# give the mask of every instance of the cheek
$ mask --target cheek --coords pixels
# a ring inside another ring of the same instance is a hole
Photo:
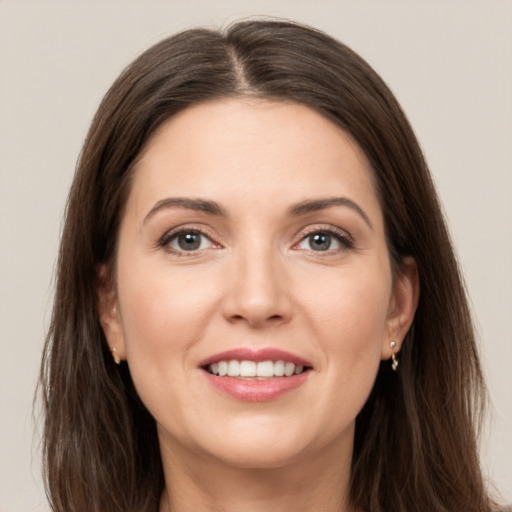
[[[191,272],[173,272],[150,265],[133,263],[119,269],[118,281],[120,285],[118,292],[127,359],[132,377],[141,397],[160,394],[148,388],[162,382],[176,381],[187,376],[183,370],[189,366],[190,352],[196,344],[215,310],[216,298],[213,294],[214,286],[205,286],[205,279]]]
[[[322,293],[304,290],[302,295],[309,305],[303,309],[309,310],[309,324],[315,331],[315,337],[322,346],[324,355],[324,364],[338,381],[351,388],[360,384],[366,388],[373,383],[381,359],[382,345],[386,340],[388,311],[391,291],[391,272],[384,266],[375,264],[373,273],[368,268],[343,270],[333,279],[325,280]],[[320,284],[321,280],[316,279],[316,285]]]
[[[319,341],[323,351],[322,372],[325,386],[319,409],[329,412],[330,430],[326,431],[325,435],[335,436],[353,422],[365,404],[372,389],[380,366],[383,340],[386,336],[386,325],[390,288],[389,281],[375,278],[355,279],[346,276],[338,281],[343,285],[332,287],[329,293],[317,298],[310,323],[316,330],[315,336]]]
[[[190,371],[194,366],[194,349],[214,314],[216,297],[213,292],[214,286],[206,286],[204,276],[185,272],[173,272],[152,266],[132,263],[118,270],[120,308],[127,360],[135,387],[142,401],[157,421],[164,421],[167,416],[177,419],[185,414],[194,389],[191,382],[195,372]]]

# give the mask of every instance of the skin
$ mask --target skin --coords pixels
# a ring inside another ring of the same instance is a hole
[[[105,268],[100,294],[100,317],[109,345],[128,364],[138,393],[157,423],[167,487],[160,510],[195,511],[352,510],[348,496],[355,419],[371,391],[381,360],[391,358],[390,340],[395,340],[397,352],[411,323],[418,300],[418,283],[415,263],[407,258],[397,275],[392,274],[384,232],[383,217],[367,159],[355,142],[342,130],[305,105],[252,99],[232,99],[195,105],[166,122],[149,141],[136,164],[134,180],[120,229],[115,280],[107,279]],[[212,388],[199,363],[217,353],[239,347],[283,349],[309,361],[312,367],[303,385],[272,400],[260,402],[241,401]],[[175,205],[160,206],[165,198],[188,198],[214,201],[225,211],[223,216]],[[179,238],[165,235],[177,228],[204,233],[198,250],[180,250]],[[336,197],[353,201],[293,215],[288,211],[301,202]],[[333,231],[328,250],[318,250],[309,236]]]

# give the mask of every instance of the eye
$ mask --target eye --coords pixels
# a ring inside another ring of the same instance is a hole
[[[349,237],[344,234],[328,230],[319,230],[317,231],[311,232],[301,239],[301,240],[296,246],[297,249],[319,252],[337,251],[353,247],[353,243]]]
[[[185,252],[193,252],[215,247],[215,245],[209,237],[200,231],[188,229],[189,230],[183,230],[166,235],[161,241],[161,245],[171,251],[180,253]]]

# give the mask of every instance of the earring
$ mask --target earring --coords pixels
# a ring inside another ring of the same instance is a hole
[[[118,357],[116,347],[114,346],[111,351],[112,352],[112,356],[115,363],[115,364],[119,365],[121,363],[121,359]]]
[[[393,371],[397,371],[398,364],[399,364],[397,359],[395,355],[394,348],[396,347],[396,343],[395,341],[391,341],[390,343],[390,347],[392,351],[392,355],[391,356],[392,362],[391,366]]]

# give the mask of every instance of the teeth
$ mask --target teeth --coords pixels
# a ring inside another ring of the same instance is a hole
[[[228,365],[227,361],[220,361],[218,364],[218,375],[221,376],[226,376],[228,371]],[[210,365],[210,370],[213,374],[213,370],[212,366],[214,365]]]
[[[274,363],[271,361],[265,361],[261,362],[258,362],[257,367],[257,377],[273,377],[274,375]]]
[[[283,361],[276,361],[273,365],[273,374],[278,377],[281,377],[285,375],[285,367],[286,363]],[[289,363],[287,364],[293,365],[293,363]]]
[[[257,366],[256,362],[252,361],[241,361],[240,364],[240,376],[243,377],[253,377],[257,376]]]
[[[231,360],[227,361],[221,361],[208,365],[208,371],[214,375],[247,378],[266,378],[279,377],[297,375],[304,371],[304,366],[280,360],[276,361],[267,361],[257,362],[246,360],[239,361],[237,360]]]
[[[295,369],[295,365],[292,363],[288,362],[286,363],[285,364],[285,374],[286,376],[290,376],[294,374]]]
[[[240,376],[240,365],[239,361],[235,360],[232,360],[228,362],[228,368],[227,375],[232,377],[239,376]]]

